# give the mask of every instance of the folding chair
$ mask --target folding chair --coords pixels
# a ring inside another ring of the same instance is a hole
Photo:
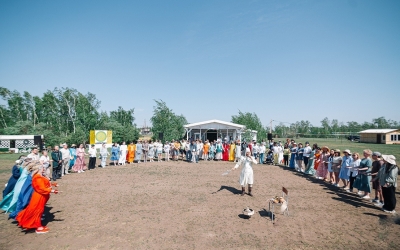
[[[282,187],[282,197],[285,199],[286,203],[286,208],[284,208],[283,214],[289,216],[289,212],[288,208],[289,204],[289,199],[288,190],[284,187]],[[281,203],[275,203],[271,200],[269,200],[269,210],[271,214],[271,220],[273,224],[274,222],[274,217],[275,205],[280,206],[284,205]]]

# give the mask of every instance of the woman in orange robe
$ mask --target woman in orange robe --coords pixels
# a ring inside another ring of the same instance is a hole
[[[318,147],[316,150],[316,152],[314,158],[315,159],[314,162],[314,169],[317,170],[320,163],[320,159],[321,151]]]
[[[207,160],[206,161],[208,160],[208,156],[210,145],[208,140],[206,140],[203,146],[203,160]]]
[[[36,229],[36,233],[40,234],[49,232],[48,228],[42,225],[41,220],[45,205],[50,197],[50,192],[57,193],[59,192],[56,190],[52,190],[50,180],[44,176],[43,176],[46,170],[40,162],[34,167],[38,169],[33,172],[32,182],[32,186],[34,190],[29,205],[25,209],[20,212],[16,218],[16,221],[18,221],[19,226],[25,229]]]
[[[128,144],[127,151],[128,151],[126,159],[129,164],[131,164],[134,160],[135,156],[136,146],[132,141],[129,146]]]
[[[232,162],[235,160],[235,150],[236,146],[234,141],[232,141],[230,145],[229,156],[229,161]]]

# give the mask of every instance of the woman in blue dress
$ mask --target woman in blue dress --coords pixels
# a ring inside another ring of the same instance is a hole
[[[3,191],[3,198],[11,192],[14,188],[21,174],[22,170],[23,169],[19,166],[23,163],[22,162],[21,158],[26,156],[20,156],[16,163],[13,167],[12,170],[12,174],[4,190]]]
[[[353,187],[358,189],[359,193],[360,196],[364,199],[370,199],[369,195],[371,191],[370,183],[371,179],[371,177],[369,174],[371,170],[372,165],[371,154],[372,156],[372,151],[368,149],[367,149],[363,151],[364,158],[361,160],[360,165],[358,170],[358,174],[355,181],[353,185]]]
[[[210,160],[214,160],[216,148],[213,141],[212,143],[211,141],[210,146],[208,159]]]
[[[18,197],[18,198],[15,211],[11,213],[10,212],[9,218],[15,219],[19,212],[21,211],[28,205],[32,195],[33,191],[32,182],[32,177],[29,173],[21,189],[21,191]]]
[[[293,143],[293,145],[291,149],[290,161],[289,166],[292,169],[296,169],[296,160],[297,150],[298,152],[297,144],[295,143]]]
[[[112,145],[111,154],[111,158],[110,160],[114,162],[114,166],[117,166],[117,162],[119,159],[119,153],[120,151],[118,146],[117,143],[114,143],[113,147]]]
[[[7,195],[4,198],[0,203],[0,208],[6,212],[11,212],[15,211],[18,199],[18,197],[25,182],[30,172],[29,170],[33,165],[38,163],[40,161],[33,161],[29,162],[23,162],[27,164],[26,168],[24,165],[21,166],[23,169],[20,177],[15,185],[14,189]]]
[[[343,187],[346,191],[349,190],[350,190],[349,183],[349,168],[353,160],[351,156],[351,151],[347,149],[343,151],[344,155],[342,159],[342,163],[339,174],[339,177],[342,181],[344,185]]]
[[[77,145],[73,144],[72,145],[69,149],[72,160],[71,158],[69,168],[70,170],[75,164],[77,157],[76,150],[76,146]]]

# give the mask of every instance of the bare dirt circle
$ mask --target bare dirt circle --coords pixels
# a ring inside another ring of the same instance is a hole
[[[43,235],[22,232],[4,213],[0,225],[0,249],[7,249],[327,249],[397,249],[399,244],[400,219],[397,215],[387,214],[376,208],[372,203],[322,181],[290,170],[286,167],[267,165],[254,165],[255,182],[253,190],[254,197],[240,195],[238,180],[240,171],[234,171],[225,176],[221,174],[233,167],[235,163],[225,162],[208,162],[192,163],[170,161],[134,164],[123,166],[110,166],[63,177],[59,182],[62,194],[52,195],[47,205],[45,223],[50,229],[50,233]],[[282,185],[289,190],[289,217],[276,213],[276,223],[272,225],[267,200],[276,195],[281,195]],[[256,213],[250,218],[242,215],[245,207],[253,209]]]

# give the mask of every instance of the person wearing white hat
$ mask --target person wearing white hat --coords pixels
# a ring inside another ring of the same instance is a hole
[[[396,201],[396,195],[395,197],[397,184],[398,168],[395,160],[396,158],[392,155],[381,155],[384,162],[378,173],[379,184],[381,185],[382,189],[382,193],[384,201],[384,205],[381,206],[384,211],[390,213],[395,213]],[[375,205],[379,207],[378,203]]]
[[[254,179],[253,176],[253,169],[252,165],[257,163],[257,162],[251,154],[251,151],[248,147],[246,150],[246,155],[240,157],[238,163],[231,169],[233,170],[237,169],[240,165],[244,165],[243,166],[239,180],[239,182],[242,187],[242,191],[241,195],[242,197],[245,193],[245,188],[247,184],[248,186],[248,195],[253,196],[252,191],[252,187]]]
[[[343,188],[346,190],[350,190],[349,184],[351,183],[349,181],[350,177],[348,172],[348,168],[349,168],[351,164],[353,159],[352,160],[351,151],[348,149],[347,149],[343,151],[344,156],[342,158],[342,162],[339,174],[339,177],[342,181],[344,185]]]

